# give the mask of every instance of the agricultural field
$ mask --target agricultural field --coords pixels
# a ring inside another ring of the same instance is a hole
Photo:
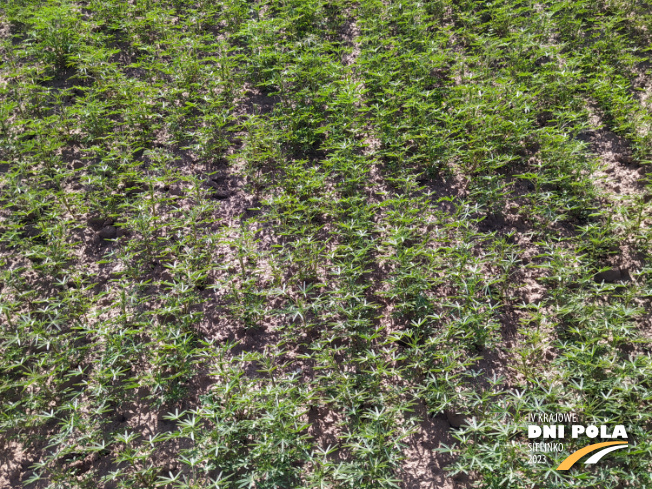
[[[652,488],[652,166],[652,3],[630,0],[482,1],[452,0],[4,0],[0,7],[0,488],[450,489],[461,488]],[[625,426],[629,444],[596,464],[556,470],[563,459],[586,444],[609,440],[565,437],[563,450],[532,454],[527,427],[539,416],[577,416],[584,425]]]

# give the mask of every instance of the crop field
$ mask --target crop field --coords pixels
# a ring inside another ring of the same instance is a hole
[[[427,0],[3,0],[0,9],[0,488],[450,489],[459,488],[652,488],[652,58],[652,3],[631,0],[481,1]],[[628,446],[596,463],[555,470],[570,453],[603,438],[528,439],[528,425],[538,416],[576,416],[584,425],[625,426]],[[532,454],[532,441],[563,442],[563,450]]]

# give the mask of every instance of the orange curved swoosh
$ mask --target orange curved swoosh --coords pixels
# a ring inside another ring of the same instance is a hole
[[[617,442],[606,442],[594,444],[585,447],[575,452],[570,455],[558,466],[556,470],[567,470],[571,468],[577,461],[585,455],[589,453],[604,447],[621,444],[629,444],[625,441],[619,441]]]

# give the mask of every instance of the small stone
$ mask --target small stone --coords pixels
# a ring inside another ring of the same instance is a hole
[[[601,282],[612,283],[617,281],[621,279],[621,273],[620,269],[612,269],[614,268],[598,273],[594,276],[594,280],[599,283]]]
[[[117,231],[116,227],[112,226],[106,226],[100,230],[98,234],[100,238],[105,239],[115,239],[117,236]]]

